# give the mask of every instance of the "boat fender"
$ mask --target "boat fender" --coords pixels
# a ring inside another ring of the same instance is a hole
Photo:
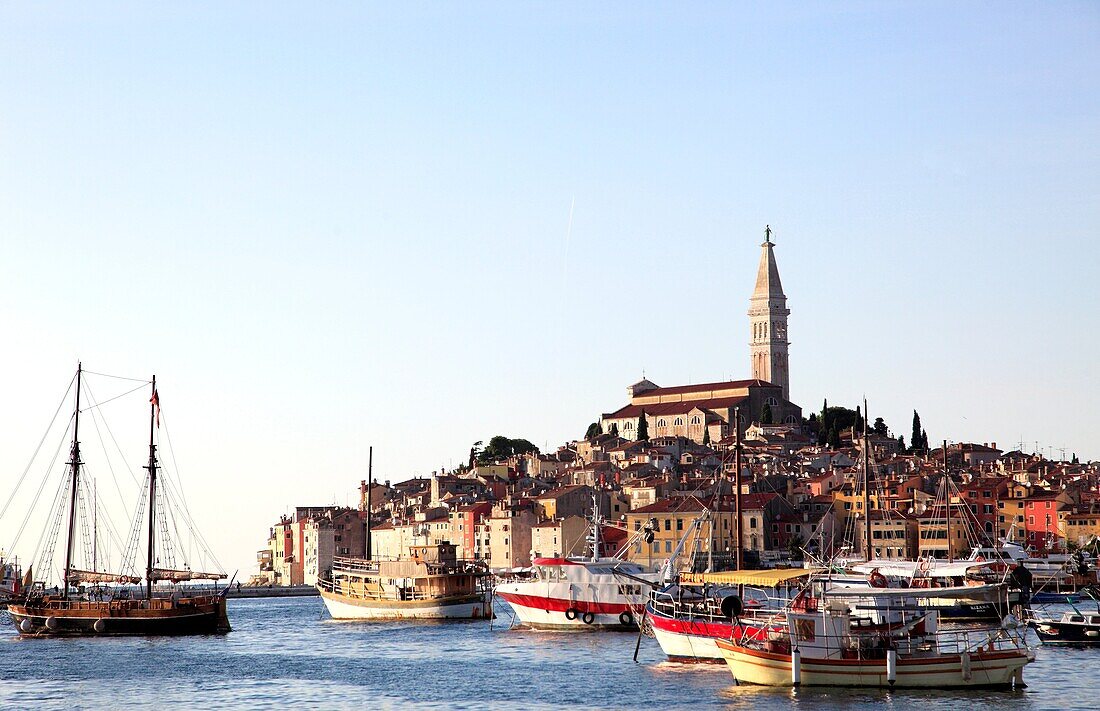
[[[887,580],[884,575],[880,572],[878,568],[874,568],[868,575],[868,581],[871,586],[877,588],[885,588],[888,584]]]
[[[582,616],[582,620],[584,624],[589,625],[594,622],[594,614],[589,611],[585,611]]]
[[[97,619],[93,625],[93,630],[98,633],[103,633],[106,628],[105,622],[101,619]]]
[[[472,618],[477,619],[480,617],[480,612],[479,608],[475,606],[475,607],[472,608]]]
[[[574,608],[568,608],[565,612],[566,619],[571,621],[577,619],[578,611]]]
[[[634,622],[634,618],[632,613],[628,610],[621,612],[619,618],[620,623],[624,626],[631,626]]]
[[[731,595],[723,598],[721,602],[720,608],[724,616],[728,618],[734,618],[739,617],[743,610],[743,604],[741,598],[735,595]]]
[[[19,629],[25,633],[29,633],[33,629],[33,625],[32,621],[28,618],[24,618],[19,624]]]
[[[792,651],[791,658],[791,663],[792,685],[795,687],[799,687],[801,683],[801,652],[796,648]]]
[[[1085,635],[1089,637],[1096,637],[1100,636],[1100,632],[1096,630],[1089,630],[1085,632]]]
[[[59,624],[56,618],[51,616],[47,618],[45,625],[50,630],[56,630]]]
[[[961,655],[961,671],[963,680],[970,681],[972,677],[971,660],[971,656],[969,652],[963,652]]]
[[[892,686],[895,684],[897,677],[897,651],[894,649],[888,649],[886,658],[887,676],[888,683]]]

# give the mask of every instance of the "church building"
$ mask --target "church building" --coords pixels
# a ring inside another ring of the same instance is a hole
[[[740,407],[740,420],[736,426],[743,432],[752,422],[761,423],[769,416],[773,424],[801,425],[801,408],[789,401],[788,334],[786,321],[791,311],[787,308],[768,226],[749,310],[751,379],[681,386],[661,387],[644,378],[628,388],[629,404],[614,412],[602,414],[601,425],[605,434],[614,430],[625,439],[637,439],[639,418],[644,414],[649,437],[682,436],[701,443],[705,440],[717,441],[733,433],[735,414]]]

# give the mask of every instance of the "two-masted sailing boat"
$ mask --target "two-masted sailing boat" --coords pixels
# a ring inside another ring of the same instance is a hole
[[[30,567],[24,577],[24,586],[7,607],[10,616],[22,636],[123,635],[184,635],[224,633],[230,631],[226,608],[225,588],[219,592],[215,585],[209,593],[191,594],[178,589],[162,592],[155,589],[158,581],[177,583],[193,580],[217,580],[225,578],[224,574],[158,567],[157,520],[166,515],[163,495],[158,499],[158,460],[153,427],[159,427],[160,406],[155,377],[151,380],[149,453],[147,466],[147,498],[140,503],[133,522],[131,540],[136,554],[143,504],[148,504],[147,553],[144,590],[136,587],[143,579],[137,575],[103,571],[78,569],[74,555],[78,536],[78,510],[84,510],[88,495],[82,493],[82,464],[79,435],[80,405],[83,369],[78,365],[71,456],[67,465],[68,519],[63,580],[57,590],[47,590],[43,581],[35,582]],[[161,535],[166,538],[168,530],[162,519]],[[59,526],[63,511],[59,510],[54,519]]]

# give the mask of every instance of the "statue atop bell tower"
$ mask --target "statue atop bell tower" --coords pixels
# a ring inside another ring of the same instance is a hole
[[[787,307],[773,250],[770,226],[765,228],[765,238],[754,291],[750,299],[749,312],[751,333],[750,350],[752,365],[752,377],[781,386],[783,399],[790,400],[789,387],[787,320],[790,311]]]

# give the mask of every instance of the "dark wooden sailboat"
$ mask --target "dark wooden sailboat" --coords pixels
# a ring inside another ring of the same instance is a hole
[[[142,581],[139,576],[78,569],[74,566],[74,550],[81,470],[79,431],[80,401],[82,367],[78,366],[76,381],[76,403],[69,469],[70,490],[64,578],[58,592],[53,592],[33,583],[32,570],[28,569],[21,593],[9,602],[8,613],[22,636],[177,635],[220,634],[231,630],[226,609],[226,588],[202,594],[186,594],[178,590],[158,595],[154,584],[160,580],[175,583],[192,580],[217,580],[227,577],[221,573],[207,573],[158,567],[156,540],[158,463],[153,428],[159,424],[159,397],[154,376],[150,401],[150,430],[148,470],[149,513],[144,598],[131,587]],[[95,596],[81,595],[80,586],[86,584],[98,585]]]

